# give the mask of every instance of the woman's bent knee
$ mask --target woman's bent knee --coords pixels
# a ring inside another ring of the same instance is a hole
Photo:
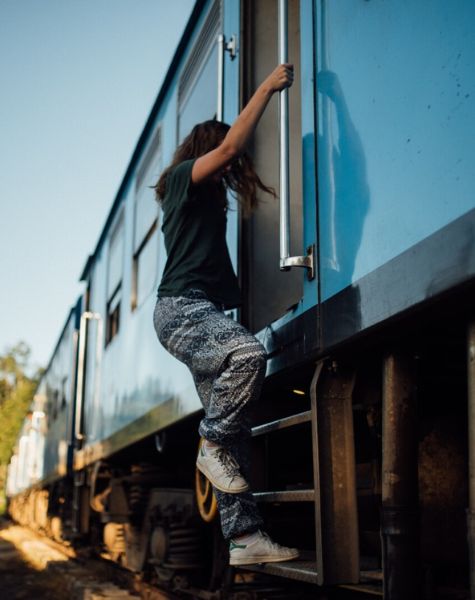
[[[260,372],[265,371],[267,358],[267,354],[264,347],[259,343],[257,343],[243,349],[237,349],[231,352],[228,358],[229,367],[232,371],[239,372]]]

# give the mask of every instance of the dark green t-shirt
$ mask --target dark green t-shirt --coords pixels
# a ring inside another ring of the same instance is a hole
[[[191,180],[191,172],[195,159],[182,162],[168,175],[165,196],[163,202],[163,220],[162,229],[168,257],[158,292],[158,296],[178,296],[190,289],[199,289],[205,292],[210,300],[222,304],[227,308],[233,308],[241,303],[238,282],[232,266],[226,242],[226,208],[218,194],[214,193],[209,184],[194,185]]]

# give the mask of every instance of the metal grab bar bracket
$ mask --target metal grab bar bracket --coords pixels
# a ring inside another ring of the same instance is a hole
[[[280,262],[280,271],[288,271],[292,267],[303,267],[309,270],[307,272],[307,277],[309,281],[313,280],[315,277],[315,247],[313,244],[307,247],[307,255],[305,256],[281,257]]]
[[[224,47],[225,51],[229,52],[231,60],[235,59],[237,55],[237,37],[234,33],[230,38],[228,42],[226,42]]]

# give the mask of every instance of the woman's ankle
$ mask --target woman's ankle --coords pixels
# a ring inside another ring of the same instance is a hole
[[[253,541],[258,536],[259,532],[259,530],[255,531],[237,535],[232,538],[234,542],[247,544]]]
[[[215,448],[220,446],[214,442],[210,441],[205,438],[203,438],[203,444],[208,448]]]

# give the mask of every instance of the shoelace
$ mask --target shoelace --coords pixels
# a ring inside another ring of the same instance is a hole
[[[239,467],[238,463],[234,459],[225,448],[220,447],[216,451],[216,456],[228,476],[229,475],[232,479],[240,474]]]
[[[269,535],[265,532],[261,530],[259,530],[260,535],[264,538],[265,542],[269,545],[271,549],[278,550],[283,547],[282,546],[272,540]]]

